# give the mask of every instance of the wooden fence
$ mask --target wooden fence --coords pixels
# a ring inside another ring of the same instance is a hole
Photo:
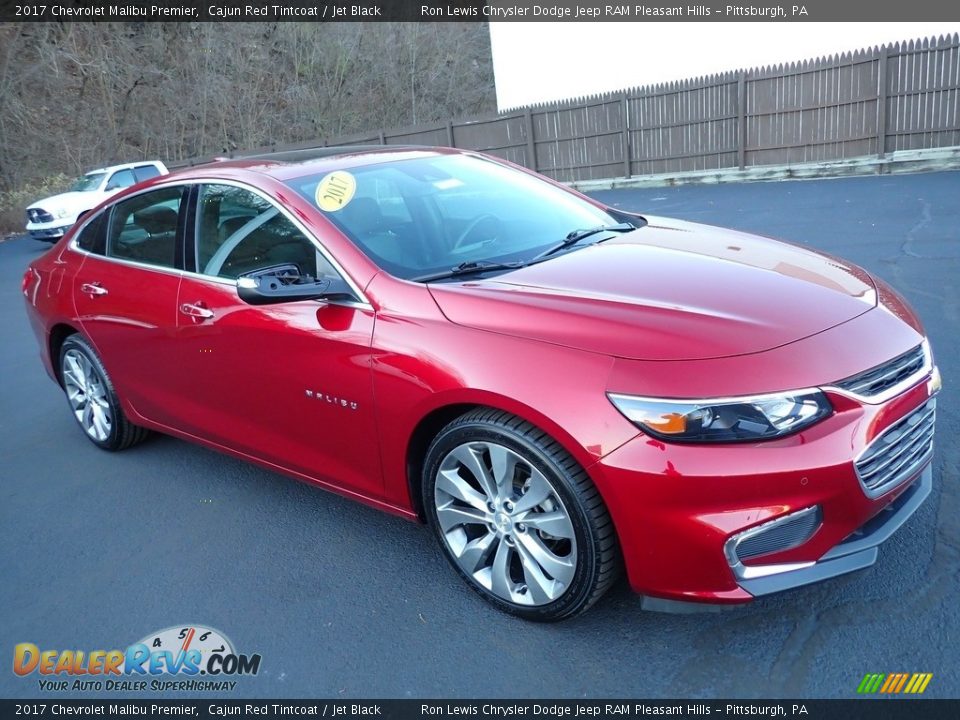
[[[258,148],[250,153],[353,144],[441,145],[483,151],[512,161],[562,181],[571,181],[702,170],[827,161],[866,156],[882,156],[892,151],[960,145],[960,36],[944,37],[899,43],[811,61],[734,72],[557,103],[539,105],[495,115],[333,138],[294,145]]]

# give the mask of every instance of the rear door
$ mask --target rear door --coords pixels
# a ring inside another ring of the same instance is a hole
[[[370,354],[375,312],[365,303],[304,301],[260,306],[249,306],[237,297],[237,277],[264,274],[328,276],[340,274],[305,228],[263,195],[246,188],[227,184],[200,185],[193,228],[196,242],[187,246],[186,273],[180,286],[177,307],[177,344],[181,351],[176,378],[178,394],[186,411],[180,426],[193,433],[291,470],[374,495],[382,493],[373,401]]]
[[[122,201],[91,219],[78,236],[77,248],[87,254],[74,279],[72,291],[75,309],[83,331],[97,349],[121,397],[137,414],[167,424],[175,415],[170,390],[170,375],[175,371],[179,354],[175,345],[176,303],[181,274],[178,268],[182,235],[185,222],[185,189],[175,186],[141,193]]]

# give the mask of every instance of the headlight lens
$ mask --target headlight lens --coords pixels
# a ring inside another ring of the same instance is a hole
[[[66,217],[70,214],[68,209],[63,208],[56,210],[56,217],[61,219]]]
[[[648,434],[664,440],[683,442],[738,442],[764,440],[785,436],[813,424],[831,413],[832,407],[824,394],[817,389],[738,398],[694,400],[673,400],[645,398],[609,393],[608,397],[621,413]]]

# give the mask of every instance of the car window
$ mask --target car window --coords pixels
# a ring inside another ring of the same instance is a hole
[[[98,189],[106,173],[101,172],[99,173],[94,172],[85,175],[80,178],[71,186],[70,191],[75,192],[86,192],[93,191]]]
[[[76,243],[79,248],[89,252],[102,255],[105,251],[106,239],[107,220],[109,213],[105,212],[100,212],[84,226],[77,237]]]
[[[235,186],[210,184],[201,186],[197,204],[195,255],[197,273],[232,279],[239,277],[281,273],[315,277],[333,277],[338,274],[311,240],[275,206],[256,193]]]
[[[114,207],[110,223],[107,246],[108,256],[166,267],[176,267],[176,242],[179,213],[184,189],[174,186],[141,194],[117,203]]]
[[[112,175],[107,185],[107,190],[129,187],[136,183],[136,180],[133,171],[130,169],[125,169],[116,172]]]
[[[137,166],[133,170],[136,182],[142,182],[148,179],[159,176],[161,174],[158,168],[152,165]]]

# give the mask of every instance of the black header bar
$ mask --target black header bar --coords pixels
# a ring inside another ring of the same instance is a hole
[[[109,21],[166,22],[279,21],[343,22],[416,21],[441,22],[451,21],[561,22],[632,22],[685,21],[708,22],[843,22],[960,21],[960,3],[942,0],[912,0],[908,2],[881,0],[859,3],[840,3],[835,0],[792,0],[788,3],[766,2],[712,2],[705,0],[662,2],[647,0],[626,2],[587,0],[383,0],[137,0],[114,2],[103,0],[0,0],[0,21],[31,22],[100,22]]]

